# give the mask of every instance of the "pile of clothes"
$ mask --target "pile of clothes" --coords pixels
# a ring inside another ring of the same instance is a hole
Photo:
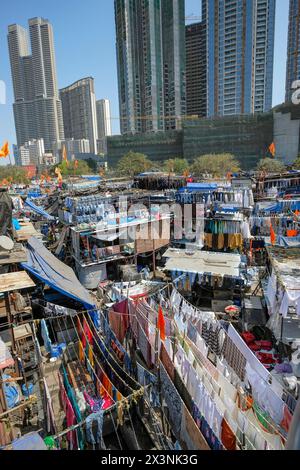
[[[254,334],[250,332],[246,331],[241,334],[241,336],[245,342],[251,350],[265,367],[267,370],[273,369],[276,365],[280,363],[280,355],[273,352],[273,346],[272,341],[268,340],[257,340]]]

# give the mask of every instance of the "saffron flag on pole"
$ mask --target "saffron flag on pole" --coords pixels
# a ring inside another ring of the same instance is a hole
[[[9,145],[7,141],[6,141],[0,150],[0,158],[6,158],[9,154],[10,153],[9,150]]]
[[[69,164],[67,154],[66,147],[64,144],[63,149],[63,161],[65,161],[68,167]]]
[[[269,150],[272,156],[275,157],[276,151],[276,147],[274,142],[269,146]]]

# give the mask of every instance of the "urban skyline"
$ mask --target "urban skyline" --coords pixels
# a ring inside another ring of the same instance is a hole
[[[114,133],[118,133],[118,129],[116,129],[115,120],[116,116],[115,107],[115,97],[116,99],[115,95],[113,101],[112,106],[113,110],[112,114],[113,118],[113,122],[114,126],[113,127]],[[56,40],[55,39],[56,53],[61,46],[61,44]],[[107,95],[107,93],[103,92],[99,97],[99,93],[97,93],[97,98],[103,97]],[[187,7],[186,11],[187,15],[189,13],[191,9],[187,9],[189,8]],[[58,75],[60,78],[61,73],[58,66]],[[53,25],[54,27],[55,37],[56,35],[56,29],[55,25]],[[51,18],[50,16],[49,21],[52,22],[52,17]],[[278,91],[277,94],[275,92],[275,97],[278,96]],[[277,102],[279,102],[283,101],[281,98],[281,100]],[[97,81],[97,77],[95,77],[96,79],[96,83]],[[276,104],[276,102],[274,103],[273,101],[273,104]],[[10,141],[13,143],[13,140]],[[283,93],[281,92],[281,94],[285,94]],[[114,43],[113,46],[114,48]],[[114,55],[115,57],[115,52]],[[116,78],[115,76],[114,79]],[[282,84],[281,87],[282,89]]]
[[[61,103],[59,99],[57,79],[53,32],[52,24],[46,19],[38,18],[28,19],[29,35],[26,29],[17,24],[9,25],[8,30],[8,45],[10,58],[12,79],[14,91],[14,102],[13,106],[18,148],[32,139],[44,138],[45,151],[52,151],[52,142],[64,140],[64,136]]]

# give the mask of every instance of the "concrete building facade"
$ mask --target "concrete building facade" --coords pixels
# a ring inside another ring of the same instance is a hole
[[[219,116],[249,114],[268,112],[272,107],[273,70],[274,52],[275,16],[276,0],[253,0],[249,1],[241,0],[202,0],[202,20],[206,26],[207,88],[207,116]]]
[[[290,101],[292,96],[293,91],[292,86],[293,82],[300,79],[300,0],[289,0],[289,20],[288,39],[287,60],[286,83],[286,101]]]
[[[90,151],[97,154],[97,143],[98,133],[97,124],[96,101],[94,87],[94,80],[91,76],[77,81],[71,85],[60,90],[60,97],[62,104],[63,117],[65,138],[68,139],[80,140],[84,139],[89,141],[90,145]]]
[[[120,118],[121,133],[129,135],[139,133],[173,130],[181,127],[181,117],[186,114],[185,51],[185,11],[184,0],[115,0],[116,47],[117,53]]]
[[[186,95],[187,115],[190,116],[206,117],[206,37],[206,29],[205,22],[200,22],[186,26]]]
[[[51,150],[53,143],[64,138],[61,103],[58,94],[55,57],[53,32],[52,27],[48,20],[41,18],[34,18],[29,20],[29,27],[30,43],[27,30],[16,24],[8,26],[8,43],[15,102],[13,106],[18,147],[33,139],[43,139],[46,150]]]

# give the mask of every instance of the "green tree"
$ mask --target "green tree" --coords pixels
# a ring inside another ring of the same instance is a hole
[[[279,173],[284,171],[285,170],[285,166],[281,161],[271,158],[264,158],[259,161],[256,167],[257,171],[263,171],[271,173]]]
[[[27,176],[27,171],[25,168],[11,165],[6,165],[8,166],[1,166],[0,173],[0,181],[1,183],[4,179],[11,183],[22,184],[28,184],[30,181],[28,177]]]
[[[293,168],[299,170],[300,168],[300,153],[297,158],[294,162],[292,166]]]
[[[93,173],[92,172],[91,169],[86,161],[80,160],[78,160],[76,165],[76,161],[70,161],[68,162],[64,161],[58,165],[57,164],[54,168],[54,173],[57,166],[60,169],[62,176],[74,176],[72,175],[79,176]]]
[[[148,171],[152,166],[152,162],[145,155],[141,153],[136,153],[131,151],[122,157],[118,163],[117,167],[117,171],[119,175],[124,176],[128,176],[132,177],[142,172]]]
[[[94,159],[90,158],[86,160],[85,160],[88,165],[90,169],[93,173],[97,173],[98,168],[97,163]]]
[[[177,175],[183,175],[183,173],[189,169],[189,164],[187,160],[179,158],[174,158],[176,159],[172,159],[165,161],[164,166],[165,170],[169,173],[174,173]]]
[[[224,154],[209,154],[201,156],[196,159],[191,167],[191,173],[196,176],[200,176],[204,174],[210,174],[215,177],[223,177],[229,173],[235,173],[240,171],[240,165],[239,163],[232,154],[222,153]]]

